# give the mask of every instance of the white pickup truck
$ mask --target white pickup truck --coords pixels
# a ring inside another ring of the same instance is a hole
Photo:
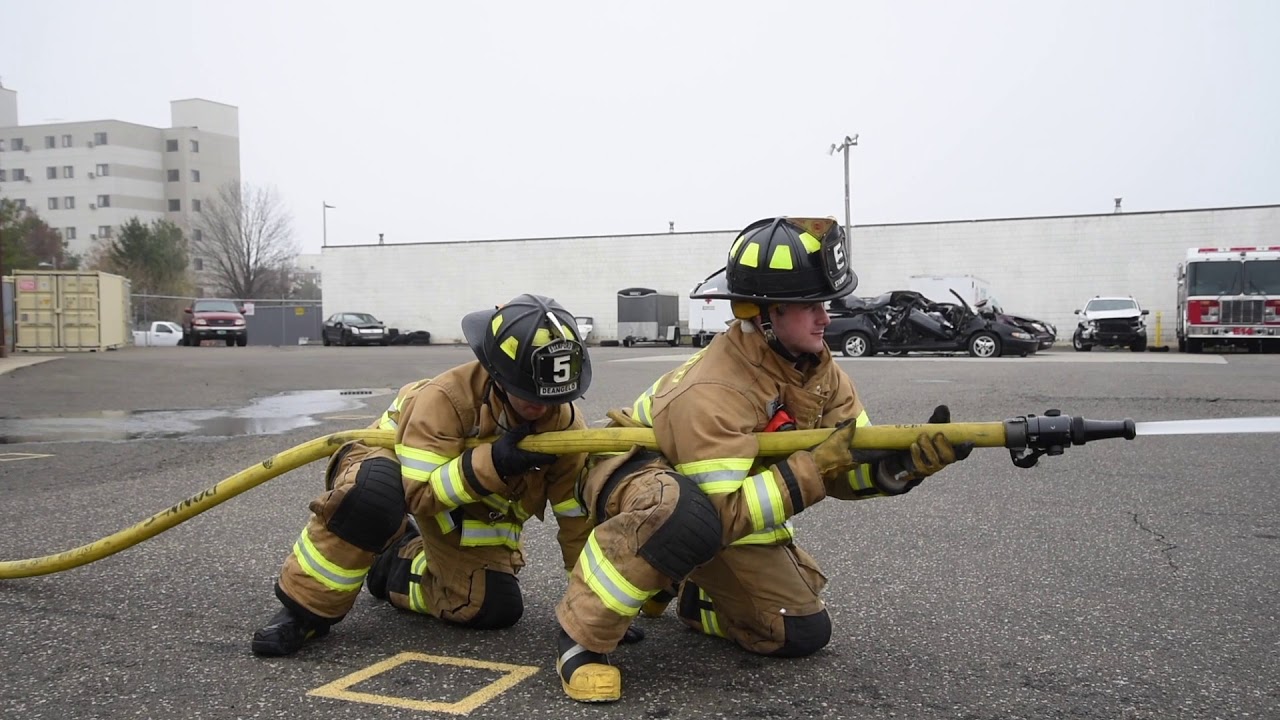
[[[134,345],[141,347],[169,347],[179,345],[183,335],[182,327],[175,323],[166,321],[153,321],[147,330],[133,330]]]

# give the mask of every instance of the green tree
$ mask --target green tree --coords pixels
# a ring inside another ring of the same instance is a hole
[[[149,225],[143,223],[135,216],[121,226],[118,233],[104,241],[99,241],[92,263],[93,268],[128,277],[135,300],[133,309],[136,321],[143,322],[159,319],[176,319],[186,303],[186,299],[176,299],[190,294],[190,280],[187,273],[189,259],[186,239],[178,226],[167,220],[154,220]]]
[[[15,201],[0,197],[0,245],[3,249],[3,266],[6,272],[39,269],[42,262],[61,269],[76,269],[79,264],[79,257],[66,252],[67,245],[59,232],[48,225],[29,207],[19,208]]]

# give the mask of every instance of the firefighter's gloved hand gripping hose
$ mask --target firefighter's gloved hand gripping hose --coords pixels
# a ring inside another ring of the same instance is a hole
[[[1026,415],[994,422],[893,425],[859,427],[851,443],[856,450],[901,450],[909,448],[921,432],[943,434],[952,444],[971,443],[976,447],[1007,447],[1016,466],[1031,467],[1044,455],[1060,455],[1069,447],[1107,438],[1132,439],[1138,435],[1280,432],[1280,417],[1134,423],[1131,419],[1113,421],[1084,419],[1049,410],[1043,415]],[[377,447],[394,448],[394,431],[361,429],[329,434],[279,453],[153,515],[132,526],[94,542],[53,555],[22,560],[0,561],[0,579],[11,579],[50,574],[85,565],[118,552],[150,538],[275,477],[319,459],[326,458],[347,442],[358,440]],[[635,445],[658,450],[654,433],[648,428],[623,427],[542,433],[522,440],[518,447],[531,452],[561,454],[588,452],[623,452]],[[832,433],[832,428],[774,432],[757,434],[761,456],[778,456],[814,447]],[[469,441],[469,446],[491,442],[492,438]]]

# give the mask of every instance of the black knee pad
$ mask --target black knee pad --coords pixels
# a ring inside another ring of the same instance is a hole
[[[710,561],[721,548],[721,521],[715,507],[693,481],[678,473],[668,471],[667,475],[676,481],[679,493],[675,509],[672,514],[639,549],[638,553],[656,569],[678,583],[698,566]]]
[[[403,524],[407,513],[399,464],[387,458],[376,457],[361,461],[353,487],[348,490],[340,505],[329,519],[326,527],[338,537],[362,549],[376,553],[382,551]]]
[[[785,641],[782,647],[770,654],[771,656],[788,658],[803,657],[810,655],[826,646],[831,639],[832,627],[829,613],[824,610],[816,614],[804,616],[787,616],[783,618]]]
[[[465,626],[480,629],[499,629],[513,626],[523,615],[523,597],[517,579],[514,575],[485,569],[485,595],[478,614]]]

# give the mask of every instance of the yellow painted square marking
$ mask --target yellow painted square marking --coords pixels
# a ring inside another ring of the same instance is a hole
[[[13,452],[0,453],[0,462],[7,462],[29,460],[50,457],[54,456],[51,454],[42,454]]]
[[[539,668],[532,666],[524,666],[411,652],[404,652],[308,692],[312,696],[321,697],[429,712],[440,712],[461,715],[468,714],[485,703],[536,673]],[[349,688],[410,662],[422,662],[434,664],[478,669],[504,673],[501,677],[478,690],[455,702],[426,701],[354,691]]]

